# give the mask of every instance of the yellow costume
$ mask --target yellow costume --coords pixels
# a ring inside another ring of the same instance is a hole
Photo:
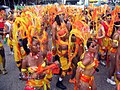
[[[26,83],[26,86],[24,90],[27,90],[27,88],[32,88],[30,89],[34,88],[38,89],[37,88],[39,89],[43,87],[45,89],[43,90],[47,90],[47,87],[50,88],[50,84],[48,79],[52,78],[52,74],[50,70],[45,71],[45,73],[46,73],[44,77],[39,78],[39,77],[36,79],[31,78],[31,76],[29,76],[37,72],[37,70],[38,72],[41,67],[41,69],[45,67],[46,67],[46,63],[44,62],[40,67],[40,68],[36,66],[30,67],[28,69],[28,73],[29,71],[28,75],[28,79]],[[22,69],[20,70],[24,73],[26,73],[27,70],[26,69]],[[41,71],[41,73],[42,73],[42,72]],[[30,73],[30,74],[29,75],[29,73]],[[39,76],[39,75],[38,74],[38,76]],[[30,78],[30,79],[29,80],[29,78]]]
[[[61,47],[64,46],[68,46],[68,40],[64,41],[60,39],[63,38],[68,34],[68,31],[66,27],[65,23],[61,23],[61,26],[57,26],[57,40],[56,41],[57,53],[60,58],[60,61],[62,70],[68,70],[69,68],[68,64],[68,60],[66,56],[65,58],[65,54],[67,54],[67,50],[59,50],[60,45]]]
[[[92,85],[94,80],[94,76],[89,76],[82,73],[80,75],[80,79],[81,81],[89,84],[89,86],[88,90],[91,90]],[[97,68],[98,67],[98,63],[99,63],[97,59],[94,59],[93,63],[89,64],[91,65],[85,66],[83,65],[82,61],[78,62],[78,67],[80,67],[85,70],[88,70],[92,68]],[[77,90],[77,88],[73,89],[76,90]],[[75,87],[76,87],[76,86],[75,85]]]

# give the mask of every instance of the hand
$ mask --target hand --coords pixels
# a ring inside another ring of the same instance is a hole
[[[32,78],[37,78],[38,74],[37,73],[33,73],[32,76]]]
[[[78,88],[81,86],[81,82],[76,82],[77,89]]]
[[[52,53],[55,54],[57,50],[57,48],[56,47],[52,47]]]
[[[53,62],[58,65],[59,65],[59,62],[57,61]]]

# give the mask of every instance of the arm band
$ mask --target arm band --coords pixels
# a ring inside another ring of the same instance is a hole
[[[114,44],[115,42],[118,47],[118,40],[113,40]]]
[[[24,69],[21,69],[21,72],[26,72],[28,70]]]
[[[85,67],[81,61],[77,63],[78,66],[84,69]]]

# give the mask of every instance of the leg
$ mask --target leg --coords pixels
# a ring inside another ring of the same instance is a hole
[[[97,90],[96,84],[95,81],[93,81],[92,90]]]
[[[115,54],[112,53],[110,56],[111,62],[110,60],[111,67],[110,65],[110,70],[108,78],[112,78],[110,77],[114,76],[115,68]]]
[[[14,46],[10,45],[10,54],[13,55],[14,54],[13,51],[13,47]]]
[[[63,89],[67,89],[67,88],[64,84],[63,86],[62,80],[63,82],[63,78],[59,77],[57,82],[56,85],[58,88]]]
[[[78,86],[78,90],[89,90],[89,84],[81,81],[81,84],[79,88]]]
[[[72,62],[74,65],[73,69],[72,72],[73,70],[71,77],[72,80],[74,78],[76,74],[77,64],[79,59],[76,57],[75,57]]]
[[[13,47],[14,46],[10,45],[10,51],[13,52]]]
[[[62,89],[66,89],[66,85],[65,87],[62,82],[63,80],[64,75],[63,77],[62,73],[63,72],[61,68],[60,67],[60,71],[58,80],[56,84],[57,87]],[[57,55],[55,55],[54,61],[58,60],[60,63],[60,57]]]
[[[115,67],[116,63],[115,65],[116,61],[115,63],[115,54],[113,53],[111,53],[110,58],[110,69],[108,75],[107,82],[113,85],[115,85],[116,84],[112,77],[114,77]]]
[[[2,46],[2,50],[1,48],[0,53],[2,57],[2,72],[4,75],[7,74],[5,67],[6,61],[5,57],[4,48]]]

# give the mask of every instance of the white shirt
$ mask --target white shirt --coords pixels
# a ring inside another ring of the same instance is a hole
[[[11,26],[11,24],[7,21],[6,20],[5,25],[9,26],[8,27],[8,32],[10,32]]]

